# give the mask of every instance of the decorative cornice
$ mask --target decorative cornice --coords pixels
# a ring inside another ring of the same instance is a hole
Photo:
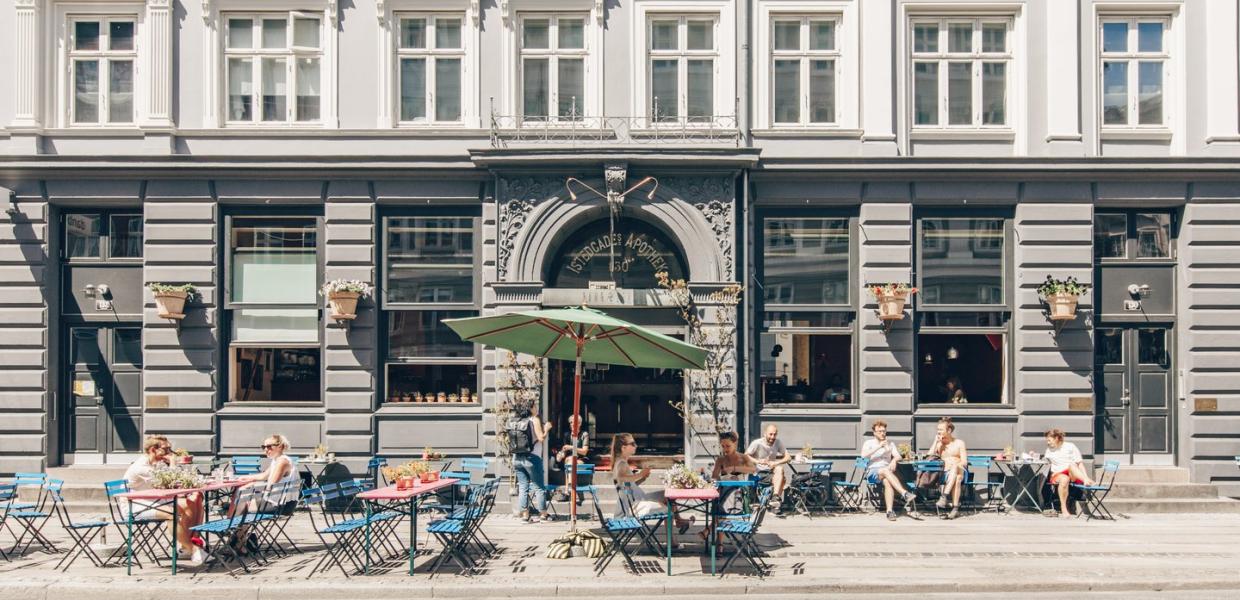
[[[338,24],[339,12],[337,0],[327,0],[326,12],[329,20],[334,29]]]
[[[499,6],[502,20],[506,23],[510,23],[512,20],[512,8],[510,0],[499,0]]]
[[[157,9],[165,9],[170,8],[171,4],[171,0],[146,0],[146,2],[148,9],[154,8]]]
[[[212,20],[212,15],[211,0],[201,0],[201,16],[205,24],[210,24]]]
[[[594,10],[597,22],[602,25],[604,21],[605,9],[605,0],[595,0],[594,6]]]
[[[386,8],[385,0],[375,0],[376,8],[376,17],[381,27],[386,26],[388,20],[388,16]]]
[[[470,0],[468,11],[468,15],[474,24],[475,25],[480,25],[481,13],[480,0]]]
[[[15,4],[18,9],[38,9],[38,0],[15,0]]]

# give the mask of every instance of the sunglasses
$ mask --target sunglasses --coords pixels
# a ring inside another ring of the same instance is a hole
[[[264,450],[268,449],[279,448],[281,444],[265,444],[260,446]]]
[[[173,450],[171,446],[159,446],[156,448],[165,452],[169,452]]]

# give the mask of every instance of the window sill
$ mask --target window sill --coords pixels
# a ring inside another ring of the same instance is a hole
[[[101,126],[46,129],[43,134],[50,137],[61,137],[65,138],[76,137],[105,137],[112,138],[116,137],[137,138],[144,138],[148,132],[135,125],[127,125],[123,126]]]
[[[787,404],[764,404],[758,412],[763,415],[773,415],[786,414],[790,415],[850,411],[857,411],[861,408],[855,403],[840,404],[828,403],[789,403]]]
[[[280,414],[303,415],[309,414],[322,415],[324,406],[323,402],[250,402],[228,401],[217,411],[217,415],[225,416],[236,415],[263,415]]]
[[[918,403],[914,412],[918,416],[951,416],[975,414],[976,410],[991,412],[1001,412],[1016,415],[1016,408],[1013,404],[979,403],[953,404],[946,403]]]
[[[230,126],[211,129],[180,129],[175,132],[178,136],[190,138],[194,137],[205,138],[252,137],[258,135],[277,137],[296,137],[399,138],[439,136],[453,137],[486,138],[490,135],[489,131],[467,126],[456,128],[437,126],[403,126],[391,128],[359,129],[331,129],[321,125],[311,126],[265,127]]]
[[[785,139],[806,138],[862,140],[864,131],[859,129],[848,129],[831,127],[795,126],[753,129],[751,133],[755,139]]]
[[[399,403],[383,402],[375,415],[403,415],[416,414],[420,415],[431,414],[445,415],[458,414],[476,415],[481,413],[481,403]]]
[[[913,141],[994,141],[1015,142],[1015,131],[1011,129],[912,129],[909,134],[909,139]]]
[[[1102,141],[1154,141],[1163,142],[1170,141],[1173,137],[1173,133],[1170,129],[1164,128],[1151,128],[1149,129],[1102,129],[1100,135]]]

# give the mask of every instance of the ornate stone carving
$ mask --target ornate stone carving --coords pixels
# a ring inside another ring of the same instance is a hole
[[[703,216],[709,225],[719,247],[724,263],[724,272],[729,276],[734,276],[734,217],[735,195],[732,177],[664,177],[661,182],[666,185],[671,194],[693,205]]]
[[[620,194],[624,192],[627,181],[627,166],[623,164],[609,164],[605,166],[605,182],[608,192],[612,194]]]
[[[499,201],[497,256],[498,280],[502,281],[506,279],[512,261],[516,237],[524,228],[528,218],[538,204],[552,198],[564,194],[564,182],[560,178],[531,176],[501,180],[501,189],[506,190],[506,196]]]

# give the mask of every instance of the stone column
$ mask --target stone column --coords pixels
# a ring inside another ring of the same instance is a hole
[[[169,128],[173,127],[172,112],[173,84],[172,13],[170,0],[147,0],[144,37],[146,71],[145,77],[146,87],[146,106],[141,127]]]

